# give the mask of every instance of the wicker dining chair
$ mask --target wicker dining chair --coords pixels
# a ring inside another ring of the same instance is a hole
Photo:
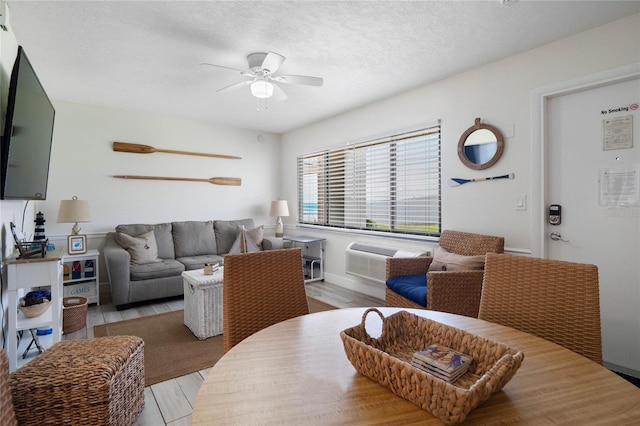
[[[223,335],[224,351],[226,352],[242,340],[262,329],[279,322],[309,313],[305,288],[301,252],[301,248],[293,248],[229,255],[225,255],[223,275]]]
[[[426,300],[420,304],[386,287],[385,306],[435,310],[473,317],[477,318],[482,288],[483,270],[455,271],[428,271],[433,259],[432,255],[408,258],[392,257],[386,259],[386,280],[396,277],[426,274],[426,289],[421,290],[423,295],[426,290]],[[504,238],[501,237],[450,230],[443,230],[440,237],[439,246],[449,252],[464,256],[472,256],[483,255],[488,252],[504,253]]]
[[[528,257],[493,254],[487,254],[479,315],[481,319],[515,328],[551,341],[580,354],[600,364],[602,363],[602,354],[599,295],[598,269],[596,265]]]

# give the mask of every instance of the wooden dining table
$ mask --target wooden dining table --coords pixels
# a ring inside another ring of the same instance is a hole
[[[341,331],[360,324],[365,308],[346,308],[314,313],[278,323],[249,337],[227,352],[210,370],[197,395],[192,415],[192,425],[258,425],[345,424],[442,425],[441,421],[427,411],[396,395],[382,385],[359,374],[347,359],[340,336]],[[427,310],[401,309],[502,343],[524,352],[524,361],[514,376],[504,387],[472,411],[464,421],[465,425],[517,424],[538,425],[636,425],[640,424],[640,389],[599,364],[551,342],[511,328],[473,318]],[[381,332],[381,317],[369,314],[366,321],[367,332],[374,337]],[[377,308],[386,316],[401,310],[397,308]]]

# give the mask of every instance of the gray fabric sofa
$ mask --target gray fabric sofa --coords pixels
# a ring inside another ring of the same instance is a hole
[[[127,309],[135,302],[182,295],[183,291],[182,271],[203,268],[205,263],[223,263],[223,256],[228,253],[237,236],[239,226],[243,226],[247,229],[255,228],[253,218],[228,221],[219,220],[174,222],[155,224],[136,224],[118,225],[114,231],[107,234],[103,252],[111,289],[112,301],[118,310]],[[119,233],[134,237],[149,235],[152,247],[154,238],[157,246],[157,255],[153,261],[132,264],[132,258],[129,251],[123,247],[130,240]],[[265,240],[265,249],[274,248],[270,240]],[[153,235],[147,234],[153,230]]]

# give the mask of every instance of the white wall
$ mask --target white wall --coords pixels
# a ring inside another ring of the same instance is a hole
[[[296,156],[386,132],[440,119],[442,126],[442,228],[505,236],[507,251],[527,254],[532,252],[532,209],[540,207],[529,205],[526,211],[515,210],[516,195],[525,194],[530,205],[533,191],[539,192],[531,178],[532,169],[541,166],[531,155],[531,93],[535,88],[640,61],[640,13],[612,23],[426,86],[339,116],[285,134],[282,139],[283,165],[282,196],[290,200],[296,200]],[[460,135],[472,125],[476,117],[499,128],[505,136],[505,149],[502,159],[489,169],[478,172],[467,168],[457,158],[457,146]],[[351,287],[360,285],[344,274],[346,244],[363,237],[296,227],[297,206],[291,202],[291,216],[285,222],[288,232],[326,236],[326,272],[329,277]],[[515,179],[481,182],[450,188],[445,181],[452,177],[473,178],[505,174],[515,172]],[[381,244],[424,247],[427,243],[390,241],[385,238],[368,237],[368,241],[377,241]]]
[[[47,234],[67,234],[72,225],[56,223],[59,201],[73,197],[89,200],[93,217],[90,223],[81,224],[85,234],[108,232],[121,223],[154,223],[179,220],[231,219],[252,216],[258,223],[273,222],[268,216],[269,200],[277,198],[279,185],[278,174],[280,158],[279,135],[263,134],[259,143],[256,132],[222,127],[206,123],[130,111],[88,106],[55,101],[56,116],[47,201],[36,201],[36,210],[42,211],[47,219],[46,228]],[[113,141],[143,144],[158,148],[241,156],[240,160],[223,159],[162,153],[138,154],[112,151]],[[116,179],[112,175],[138,175],[195,178],[237,177],[242,179],[242,186],[225,186],[204,182]]]

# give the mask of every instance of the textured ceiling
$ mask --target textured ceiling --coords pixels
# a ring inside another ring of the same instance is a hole
[[[282,133],[553,41],[640,11],[640,1],[395,1],[308,1],[304,2],[192,1],[8,1],[10,8],[10,26],[32,62],[50,97],[85,104],[140,110],[202,120],[259,131]],[[247,70],[247,54],[274,51],[287,57],[278,73],[324,77],[323,87],[282,85],[289,99],[257,105],[248,86],[230,93],[215,93],[218,89],[242,80],[234,71],[198,65],[207,62]]]

